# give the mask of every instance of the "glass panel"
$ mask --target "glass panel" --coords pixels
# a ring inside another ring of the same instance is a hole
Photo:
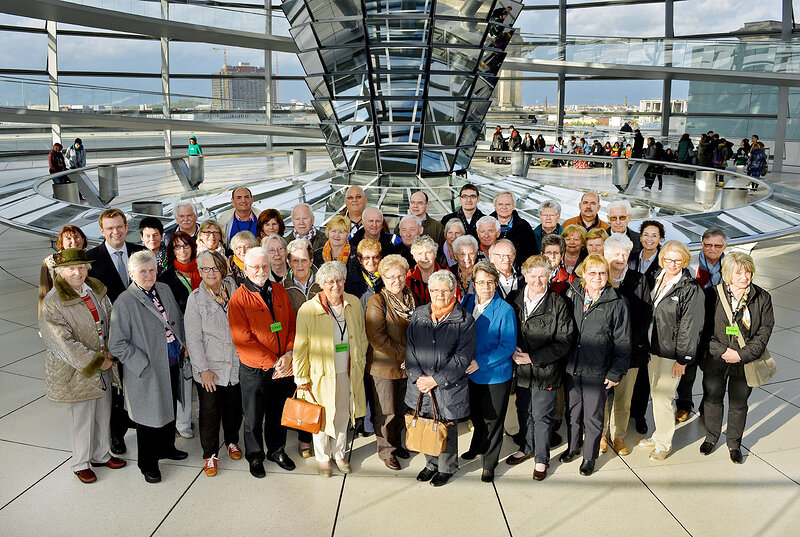
[[[461,126],[454,126],[430,125],[425,127],[425,135],[424,142],[425,144],[449,146],[455,146],[461,131]]]
[[[429,78],[429,84],[428,95],[432,97],[445,96],[453,97],[458,96],[463,97],[468,95],[474,77],[467,75],[455,74],[457,75],[437,74],[431,74]]]
[[[369,91],[366,85],[366,74],[360,74],[358,75],[338,75],[330,77],[332,89],[335,97],[355,97],[368,95]]]
[[[377,47],[370,49],[372,65],[374,69],[398,69],[423,70],[425,66],[425,47]]]
[[[422,12],[426,13],[430,12],[432,0],[367,0],[365,3],[367,15],[386,13],[417,12]]]
[[[422,72],[416,72],[412,73],[403,73],[381,74],[372,75],[375,88],[375,95],[382,96],[422,97],[424,89],[424,76]]]
[[[340,49],[322,49],[320,53],[322,57],[322,61],[329,73],[340,72],[366,71],[366,54],[363,48],[342,48]]]
[[[307,74],[321,74],[325,72],[321,61],[318,52],[314,51],[310,51],[308,52],[302,52],[297,55]]]
[[[313,94],[316,98],[325,98],[331,96],[326,83],[325,82],[325,78],[320,76],[315,77],[306,77],[306,82],[309,88]]]
[[[396,42],[407,42],[417,44],[427,42],[428,38],[428,34],[427,30],[429,23],[429,19],[390,19],[373,20],[368,20],[368,33],[370,44],[384,44]]]
[[[375,102],[377,118],[378,123],[387,122],[412,122],[417,123],[421,122],[421,113],[423,105],[423,100],[404,101],[376,100]]]
[[[317,22],[312,24],[314,30],[321,46],[326,47],[354,44],[363,42],[363,27],[360,21],[338,21],[334,22]]]
[[[472,23],[443,20],[437,20],[433,35],[433,44],[453,44],[472,45],[476,46],[481,45],[486,28],[486,23]]]
[[[470,18],[485,20],[489,12],[492,2],[487,2],[480,0],[437,0],[436,10],[436,14],[453,17]]]
[[[310,25],[305,25],[298,28],[289,29],[300,51],[307,51],[311,49],[316,48],[318,44],[313,31]]]
[[[418,144],[419,140],[420,126],[392,125],[383,125],[379,127],[380,135],[380,142],[382,146],[393,144],[410,144],[408,143]]]
[[[417,169],[418,151],[404,151],[390,150],[386,151],[382,150],[379,154],[381,162],[381,168],[384,173],[415,173]]]
[[[422,154],[422,169],[429,173],[441,173],[449,171],[450,166],[441,153],[437,151],[428,151],[424,150]]]
[[[360,2],[356,0],[307,0],[308,7],[314,16],[315,20],[340,20],[349,17],[357,17],[361,15]]]
[[[324,100],[315,100],[311,102],[321,122],[322,121],[334,121],[335,119],[334,112],[330,101]]]
[[[434,46],[431,58],[431,70],[455,71],[466,72],[472,72],[477,64],[480,53],[480,49],[476,49],[450,48]]]

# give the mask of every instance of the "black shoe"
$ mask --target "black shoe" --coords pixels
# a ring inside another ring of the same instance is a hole
[[[162,458],[172,460],[183,460],[188,457],[188,453],[177,449],[173,450]]]
[[[268,456],[267,458],[271,461],[276,463],[283,469],[287,471],[293,471],[296,467],[295,463],[292,460],[286,453],[282,451]]]
[[[512,435],[507,433],[508,435],[517,446],[523,447],[525,443],[525,441],[524,437],[521,433],[517,433]]]
[[[559,446],[563,441],[562,436],[558,433],[556,429],[553,429],[551,433],[550,446],[551,448]]]
[[[142,473],[146,482],[149,483],[159,483],[162,477],[160,470],[156,469],[151,471],[143,472]]]
[[[437,470],[431,470],[426,467],[421,471],[419,473],[416,477],[417,480],[421,482],[425,482],[429,481],[437,474]]]
[[[436,472],[436,473],[431,480],[430,483],[433,487],[440,487],[445,485],[450,479],[453,475],[452,473],[446,473]]]
[[[494,470],[484,469],[483,470],[481,478],[481,481],[487,483],[493,482],[494,478]]]
[[[370,437],[374,435],[374,432],[367,431],[365,430],[361,430],[359,433],[360,436],[366,438]]]
[[[395,449],[394,453],[395,457],[399,458],[400,459],[409,459],[410,457],[410,453],[406,449],[402,447],[399,447]]]
[[[643,435],[648,432],[648,427],[647,422],[645,418],[635,418],[635,428],[638,433]]]
[[[568,463],[574,460],[580,455],[580,451],[576,450],[577,451],[571,451],[567,449],[559,456],[559,461],[563,463]]]
[[[580,474],[585,476],[589,476],[593,473],[595,466],[595,460],[586,460],[584,459],[580,467]]]
[[[730,449],[730,457],[732,461],[733,462],[737,464],[743,464],[743,457],[740,449]]]
[[[704,455],[708,455],[712,452],[715,445],[715,443],[705,440],[701,445],[699,449],[700,453]]]
[[[467,460],[472,460],[476,458],[479,454],[477,451],[473,451],[471,449],[461,455],[462,459]]]
[[[112,438],[111,443],[110,450],[112,454],[117,455],[122,455],[127,451],[125,442],[123,438]]]
[[[251,475],[257,478],[263,478],[266,476],[266,472],[264,468],[263,462],[259,460],[253,460],[249,462],[249,468]]]

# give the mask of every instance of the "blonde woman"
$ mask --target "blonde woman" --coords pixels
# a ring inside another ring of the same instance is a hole
[[[326,225],[326,234],[328,238],[323,247],[316,250],[314,257],[314,264],[319,267],[328,262],[333,261],[347,262],[351,254],[351,247],[348,239],[351,225],[350,221],[347,217],[340,215],[336,215],[330,219]]]
[[[562,262],[568,273],[573,274],[587,254],[586,249],[586,245],[587,233],[584,227],[576,224],[565,226],[561,234],[565,241],[566,247]]]

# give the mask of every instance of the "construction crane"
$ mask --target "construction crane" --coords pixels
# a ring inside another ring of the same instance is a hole
[[[227,78],[221,78],[222,99],[221,108],[225,109],[230,108],[229,82]],[[223,67],[219,74],[228,75],[227,52],[232,48],[226,47],[222,47],[220,48],[214,47],[213,51],[221,51],[223,54]]]

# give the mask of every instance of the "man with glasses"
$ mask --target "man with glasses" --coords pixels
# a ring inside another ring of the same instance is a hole
[[[504,238],[496,241],[489,249],[489,260],[497,270],[499,274],[497,285],[497,291],[503,299],[507,299],[510,293],[524,287],[525,282],[522,275],[515,266],[516,254],[515,246],[511,240]]]
[[[540,223],[533,231],[535,242],[535,251],[543,253],[543,249],[542,242],[543,238],[549,235],[560,235],[563,230],[562,226],[558,223],[561,211],[561,206],[556,200],[545,200],[539,204],[539,213]]]
[[[611,234],[618,233],[625,234],[632,242],[634,246],[630,254],[631,257],[637,257],[642,248],[640,234],[628,227],[632,218],[632,208],[630,204],[627,200],[618,200],[610,203],[608,207],[608,218],[610,225]]]
[[[607,231],[610,229],[610,225],[599,218],[598,213],[600,206],[600,202],[599,195],[595,192],[590,191],[583,194],[579,204],[580,214],[563,222],[563,228],[567,228],[570,225],[578,225],[582,226],[588,231],[598,226]]]
[[[701,243],[702,248],[698,256],[698,264],[695,268],[693,263],[689,271],[696,274],[696,280],[706,291],[706,301],[711,300],[715,303],[714,287],[722,282],[721,265],[728,239],[726,234],[720,227],[710,227],[702,234]],[[686,366],[686,371],[682,377],[677,389],[676,406],[676,412],[675,417],[678,422],[686,422],[694,406],[692,396],[693,388],[697,374],[697,361]],[[701,418],[703,414],[702,400],[698,408]],[[704,356],[706,349],[700,349],[698,356]]]
[[[494,199],[495,210],[491,215],[499,221],[501,228],[499,238],[511,240],[517,253],[517,268],[529,257],[538,253],[536,242],[531,225],[519,215],[515,208],[516,205],[514,195],[506,190],[497,194]]]
[[[477,229],[477,221],[485,215],[477,207],[480,200],[479,192],[476,186],[468,183],[463,186],[460,191],[459,197],[461,204],[461,208],[454,212],[444,216],[441,222],[443,226],[446,226],[447,222],[454,218],[458,218],[464,226],[466,234],[470,235],[477,239],[478,238]]]
[[[354,185],[348,188],[345,194],[345,208],[340,214],[347,217],[351,222],[350,237],[354,236],[363,226],[362,218],[367,202],[367,197],[362,187]]]
[[[417,217],[422,222],[422,235],[428,235],[441,247],[445,241],[444,226],[438,221],[428,216],[427,212],[429,208],[428,195],[424,192],[419,190],[412,193],[409,199],[409,208],[410,214]],[[400,229],[400,224],[398,224],[393,232],[402,236]]]
[[[245,457],[249,463],[251,475],[262,479],[266,474],[263,464],[265,458],[264,440],[267,446],[266,457],[288,472],[295,469],[295,464],[285,452],[287,429],[281,425],[281,414],[286,399],[292,395],[294,388],[291,366],[295,332],[295,313],[285,288],[280,284],[269,280],[270,272],[269,255],[263,247],[255,247],[247,251],[244,261],[245,281],[230,298],[228,315],[232,339],[240,359],[239,374],[243,405]]]

